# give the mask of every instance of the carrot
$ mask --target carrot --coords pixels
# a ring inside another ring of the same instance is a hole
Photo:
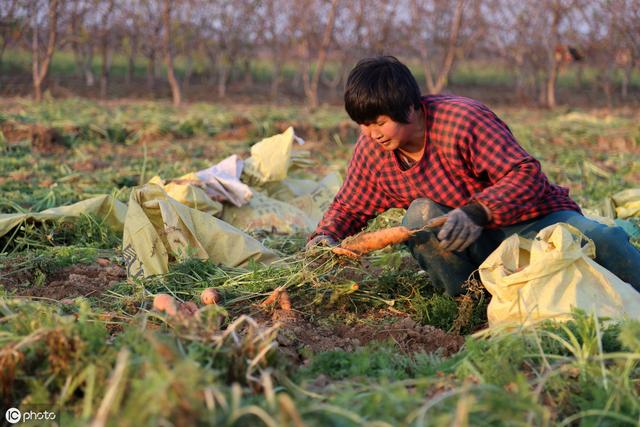
[[[176,301],[171,295],[160,293],[162,294],[157,294],[154,298],[153,304],[153,308],[158,311],[167,313],[171,316],[175,316],[178,311],[178,306]]]
[[[290,298],[286,290],[282,290],[279,295],[278,300],[281,309],[285,311],[291,311],[291,307],[292,309]]]
[[[341,242],[339,246],[332,248],[332,252],[338,255],[343,255],[352,258],[357,258],[360,256],[376,250],[382,249],[390,245],[402,243],[418,232],[428,229],[442,226],[446,221],[446,216],[431,219],[424,227],[416,229],[410,229],[404,226],[398,226],[366,233],[362,233],[345,239]]]
[[[214,288],[205,288],[201,294],[200,298],[202,303],[206,305],[218,304],[221,300],[221,296],[219,292]]]
[[[266,306],[274,304],[277,301],[280,294],[283,290],[279,287],[275,289],[274,289],[267,299],[260,303],[260,306]]]
[[[398,226],[367,233],[363,233],[346,239],[342,241],[339,247],[352,252],[357,255],[361,255],[384,248],[389,245],[401,243],[409,239],[415,232],[404,226]]]
[[[355,259],[359,258],[359,255],[348,249],[343,248],[339,246],[332,248],[332,252],[336,254],[337,255],[341,255],[345,256],[349,258]]]

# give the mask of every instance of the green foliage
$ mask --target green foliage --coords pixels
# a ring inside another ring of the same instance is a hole
[[[67,218],[38,222],[25,221],[4,236],[0,238],[0,253],[19,252],[36,249],[59,248],[68,245],[100,249],[111,249],[121,245],[121,235],[106,223],[103,219],[91,214],[84,214],[77,218]]]
[[[401,315],[449,331],[471,334],[486,324],[486,295],[472,295],[471,310],[462,310],[463,300],[441,295],[402,247],[387,248],[357,262],[344,262],[325,251],[302,257],[305,236],[280,236],[267,233],[254,236],[287,258],[266,268],[254,263],[245,269],[221,267],[210,262],[187,257],[162,276],[120,282],[100,296],[63,303],[14,299],[0,286],[0,393],[12,406],[31,401],[61,405],[60,425],[87,425],[93,420],[108,394],[114,396],[107,416],[110,425],[290,425],[297,416],[307,425],[635,425],[640,414],[638,390],[640,325],[636,320],[613,323],[577,311],[571,321],[498,332],[479,332],[455,355],[403,353],[394,343],[373,343],[350,352],[339,350],[308,355],[308,365],[298,365],[299,359],[276,357],[276,330],[269,326],[280,319],[292,337],[296,328],[393,322]],[[67,145],[63,155],[33,153],[29,140],[0,142],[0,212],[34,211],[73,202],[123,187],[116,197],[126,202],[131,188],[156,174],[168,179],[208,166],[231,153],[245,154],[251,143],[288,123],[300,124],[301,131],[331,148],[319,150],[319,165],[327,159],[331,170],[344,171],[355,134],[343,141],[336,129],[346,116],[340,108],[321,108],[309,114],[294,106],[275,110],[262,105],[237,108],[197,104],[179,108],[157,103],[133,103],[108,106],[75,99],[37,104],[19,100],[0,114],[2,125],[25,126],[35,124],[59,129]],[[552,113],[528,110],[506,112],[508,122],[526,149],[541,159],[545,171],[555,181],[568,187],[584,206],[595,205],[603,195],[637,184],[632,179],[640,169],[638,157],[608,148],[610,143],[640,144],[636,118],[624,112],[608,117],[568,111]],[[1,239],[0,282],[7,274],[32,273],[31,286],[45,286],[47,276],[69,265],[94,262],[100,256],[119,262],[120,237],[95,217],[85,216],[73,222],[26,223]],[[153,293],[166,292],[181,300],[197,302],[204,287],[216,287],[222,295],[222,305],[200,308],[198,320],[180,321],[150,310]],[[258,305],[278,287],[286,288],[293,302],[294,322],[279,318],[277,308]],[[509,79],[498,70],[486,68],[484,76],[473,76],[462,66],[453,82]],[[400,224],[404,211],[399,209],[382,214],[368,224],[368,230]],[[237,141],[220,134],[228,130],[241,130]],[[270,71],[255,63],[251,70],[264,76]],[[306,347],[296,341],[282,351]],[[95,158],[106,163],[96,167],[86,164]],[[464,313],[471,318],[461,326],[457,321]],[[243,314],[262,319],[259,324]]]
[[[324,373],[333,379],[341,379],[357,377],[385,378],[390,379],[401,379],[408,378],[412,363],[409,357],[399,354],[397,348],[391,345],[382,345],[378,344],[359,348],[353,352],[339,351],[322,352],[313,357],[309,366],[299,373],[305,377],[313,377]]]

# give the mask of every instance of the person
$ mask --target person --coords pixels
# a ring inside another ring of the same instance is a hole
[[[421,95],[418,84],[409,69],[394,56],[361,59],[349,74],[344,96],[346,112],[360,126],[361,134],[356,143],[344,183],[308,241],[307,247],[322,244],[334,245],[340,240],[361,230],[368,220],[390,208],[406,208],[403,225],[418,229],[431,220],[446,215],[446,222],[439,229],[419,232],[407,242],[408,247],[422,269],[426,270],[435,286],[453,296],[463,292],[462,285],[487,257],[504,239],[515,233],[530,238],[546,226],[559,222],[573,225],[595,242],[597,250],[596,261],[640,291],[640,254],[620,227],[608,227],[583,216],[579,207],[570,197],[567,189],[551,183],[541,169],[540,163],[520,146],[507,125],[482,103],[465,97],[450,95]]]

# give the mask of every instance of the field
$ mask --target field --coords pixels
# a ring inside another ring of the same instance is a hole
[[[285,260],[268,266],[253,262],[246,269],[226,267],[185,255],[171,265],[168,274],[127,280],[122,249],[122,232],[111,229],[100,216],[86,215],[73,221],[24,222],[0,238],[0,400],[3,408],[55,412],[58,425],[132,426],[183,425],[350,426],[505,425],[616,426],[640,424],[640,321],[614,323],[576,311],[573,321],[487,333],[486,309],[489,295],[473,282],[463,297],[449,298],[436,291],[404,247],[390,247],[355,261],[342,261],[324,249],[304,254],[305,235],[257,232],[254,236]],[[37,104],[18,98],[0,100],[0,213],[35,212],[105,194],[127,203],[132,190],[156,175],[169,179],[207,167],[234,153],[247,158],[251,144],[292,126],[307,143],[298,149],[310,152],[313,163],[294,172],[295,178],[318,179],[330,172],[344,174],[358,130],[339,107],[325,107],[312,113],[293,107],[193,104],[176,109],[164,103],[115,101],[102,103],[73,99]],[[596,209],[607,196],[640,183],[640,112],[627,110],[601,111],[498,109],[522,145],[540,160],[550,180],[569,188],[573,197],[582,207]],[[200,306],[198,314],[170,316],[152,309],[154,294],[165,293]],[[369,223],[369,230],[398,224],[403,213],[392,209]],[[293,309],[261,304],[276,289],[286,289]],[[222,294],[219,305],[202,306],[199,293],[212,286]]]

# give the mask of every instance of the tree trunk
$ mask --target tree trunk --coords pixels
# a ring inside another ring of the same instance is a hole
[[[55,50],[57,35],[58,5],[58,0],[50,0],[49,5],[49,31],[47,49],[42,64],[39,60],[39,45],[38,38],[39,34],[35,11],[32,11],[34,22],[32,45],[32,72],[35,100],[39,102],[42,100],[42,83],[47,75],[49,66]]]
[[[163,36],[163,46],[165,57],[165,63],[167,70],[167,76],[172,92],[173,104],[177,106],[181,104],[181,93],[179,85],[174,73],[173,56],[171,50],[171,0],[164,0],[162,17],[164,29]]]
[[[153,92],[155,87],[156,73],[155,71],[156,67],[155,63],[156,61],[156,53],[153,47],[147,56],[148,61],[147,62],[147,87],[149,91]]]
[[[191,80],[193,73],[194,64],[193,57],[190,51],[187,53],[186,62],[185,73],[183,81],[183,85],[185,92],[190,86]]]
[[[217,88],[218,98],[223,99],[226,95],[226,86],[229,73],[229,68],[226,64],[220,63],[218,69],[218,81]]]
[[[621,88],[621,96],[622,100],[626,100],[628,96],[628,92],[629,84],[633,70],[634,59],[632,59],[624,68],[623,72]]]
[[[128,85],[132,84],[135,68],[135,62],[137,54],[138,46],[137,36],[131,35],[130,40],[131,45],[128,57],[127,67],[127,71],[125,79],[125,83]]]
[[[321,74],[323,70],[326,61],[328,48],[331,42],[332,34],[334,30],[338,0],[332,0],[331,7],[325,28],[319,52],[317,57],[315,69],[309,85],[307,94],[309,107],[315,109],[318,105],[318,88]]]
[[[278,97],[280,81],[281,81],[282,64],[278,57],[274,55],[274,66],[270,90],[270,96],[272,101],[276,101]]]
[[[554,62],[554,64],[550,66],[545,84],[545,106],[551,109],[556,107],[556,91],[557,81],[559,70],[559,65]]]
[[[109,37],[109,32],[105,33],[101,42],[101,58],[102,62],[101,66],[100,83],[100,97],[104,99],[107,95],[108,86],[109,80],[112,57],[112,53],[110,48]]]
[[[93,46],[88,43],[86,47],[87,51],[84,55],[84,59],[82,67],[86,86],[91,88],[95,83],[95,77],[92,69],[93,57]]]
[[[453,16],[451,22],[449,37],[442,62],[441,66],[437,71],[437,75],[433,76],[432,59],[428,51],[428,48],[425,41],[420,41],[420,53],[423,71],[425,75],[425,82],[428,92],[435,94],[440,93],[447,84],[453,66],[464,12],[465,0],[457,0]],[[418,11],[418,5],[417,0],[412,3],[414,11]]]
[[[251,68],[251,63],[249,58],[246,58],[243,62],[243,72],[244,76],[243,81],[243,85],[247,88],[253,86],[254,82],[253,76]]]

